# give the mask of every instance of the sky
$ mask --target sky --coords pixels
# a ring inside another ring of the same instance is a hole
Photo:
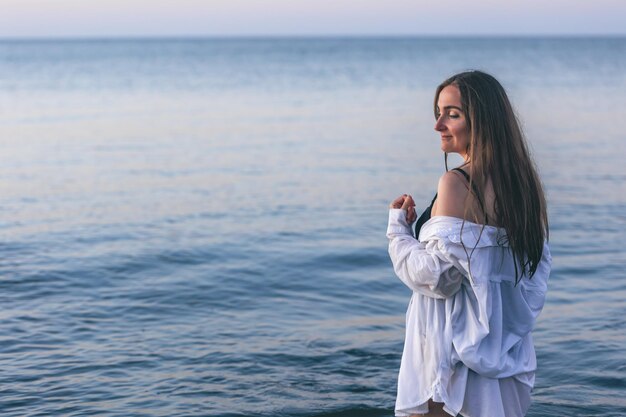
[[[221,36],[297,36],[424,35],[442,36],[450,35],[626,35],[626,0],[283,0],[0,0],[0,38],[148,37]]]

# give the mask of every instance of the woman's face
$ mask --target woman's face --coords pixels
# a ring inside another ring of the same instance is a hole
[[[434,129],[441,134],[441,150],[447,153],[457,153],[467,160],[467,152],[470,140],[470,134],[467,123],[461,104],[461,95],[457,86],[453,85],[448,85],[440,93],[437,102],[437,111],[438,117],[435,124]]]

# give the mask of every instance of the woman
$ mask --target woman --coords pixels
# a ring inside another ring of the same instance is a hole
[[[436,121],[435,130],[441,134],[441,147],[445,154],[446,171],[440,179],[435,198],[416,223],[415,239],[410,226],[417,218],[412,196],[404,194],[391,202],[388,228],[389,252],[396,274],[413,292],[406,316],[406,337],[399,375],[395,416],[420,416],[509,417],[524,416],[530,404],[530,395],[535,379],[536,360],[531,333],[544,302],[551,262],[551,258],[547,244],[548,228],[545,199],[542,187],[511,105],[503,88],[495,78],[478,70],[453,75],[436,89],[434,108]],[[452,170],[447,169],[447,155],[452,152],[460,155],[465,163]]]

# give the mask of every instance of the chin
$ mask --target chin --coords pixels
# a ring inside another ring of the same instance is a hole
[[[446,153],[459,153],[460,151],[461,150],[454,146],[450,146],[452,145],[448,143],[442,143],[441,146],[441,150]]]

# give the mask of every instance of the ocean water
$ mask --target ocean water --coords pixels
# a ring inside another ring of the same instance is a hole
[[[626,258],[623,245],[626,240],[626,38],[437,38],[327,39],[202,39],[174,40],[0,41],[0,412],[4,416],[392,416],[409,290],[395,277],[386,250],[387,203],[405,191],[426,207],[445,168],[432,113],[433,92],[440,81],[463,69],[483,69],[495,75],[507,89],[524,127],[547,192],[554,263],[547,302],[534,334],[539,365],[530,416],[621,416],[626,414]]]

